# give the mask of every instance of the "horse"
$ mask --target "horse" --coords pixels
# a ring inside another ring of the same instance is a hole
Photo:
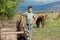
[[[42,15],[38,17],[36,21],[36,25],[38,29],[41,22],[42,25],[42,28],[44,28],[44,22],[45,20],[43,15]]]
[[[23,31],[24,27],[23,29],[22,22],[22,17],[20,15],[20,20],[18,20],[16,24],[18,26],[16,28],[18,29],[16,30],[17,32],[22,31]],[[26,40],[26,39],[24,34],[17,34],[17,40]]]

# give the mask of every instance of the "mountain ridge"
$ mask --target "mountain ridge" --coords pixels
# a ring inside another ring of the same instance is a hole
[[[42,12],[51,11],[55,11],[53,12],[58,11],[60,11],[60,1],[55,2],[46,4],[40,5],[37,3],[33,5],[33,4],[29,6],[32,6],[33,7],[33,11],[38,11]],[[21,11],[26,12],[27,10],[28,5],[26,4],[25,6],[24,4],[20,7],[18,7],[18,10]]]

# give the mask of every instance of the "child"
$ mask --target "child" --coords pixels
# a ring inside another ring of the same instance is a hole
[[[29,6],[28,8],[28,12],[27,12],[22,15],[26,16],[26,25],[27,27],[30,31],[30,40],[31,40],[32,36],[32,34],[33,22],[34,14],[32,12],[32,6]]]

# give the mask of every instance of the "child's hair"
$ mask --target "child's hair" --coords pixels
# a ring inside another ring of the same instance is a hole
[[[28,6],[28,10],[30,8],[32,8],[32,6]]]

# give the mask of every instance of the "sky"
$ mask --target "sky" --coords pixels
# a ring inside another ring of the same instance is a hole
[[[42,2],[53,2],[60,1],[60,0],[29,0],[27,1],[31,1]]]

